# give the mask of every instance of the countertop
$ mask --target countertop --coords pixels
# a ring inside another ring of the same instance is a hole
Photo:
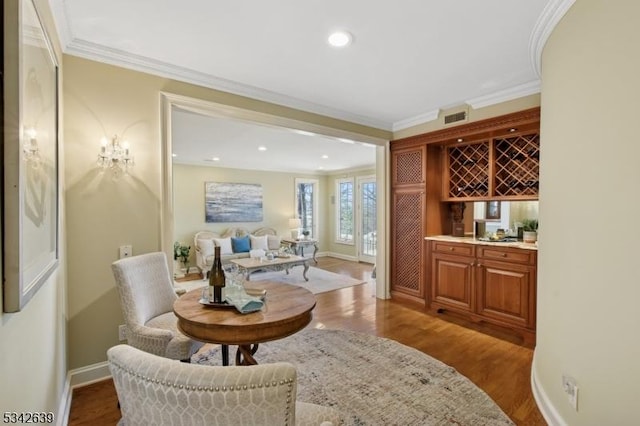
[[[537,243],[525,243],[520,241],[514,242],[500,242],[482,241],[474,238],[470,236],[468,237],[456,237],[449,235],[440,235],[438,236],[431,236],[425,237],[425,240],[441,241],[448,242],[462,243],[480,245],[486,245],[502,247],[507,247],[524,249],[533,250],[538,250]]]

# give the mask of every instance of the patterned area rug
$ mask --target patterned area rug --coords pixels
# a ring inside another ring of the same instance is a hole
[[[355,279],[345,275],[341,275],[314,267],[309,267],[307,274],[308,282],[303,279],[303,268],[299,266],[291,268],[288,275],[284,271],[272,272],[259,272],[251,274],[250,279],[251,282],[257,282],[261,280],[266,280],[280,282],[295,285],[306,288],[315,294],[322,293],[342,288],[363,284],[364,281]]]
[[[255,356],[259,363],[286,361],[296,366],[298,374],[297,400],[334,407],[343,413],[347,425],[514,425],[497,405],[480,389],[453,368],[417,350],[392,340],[349,331],[306,329],[296,334],[281,340],[261,344]],[[203,349],[191,359],[193,363],[221,365],[219,347],[206,344]],[[230,358],[234,358],[235,348],[231,348]]]

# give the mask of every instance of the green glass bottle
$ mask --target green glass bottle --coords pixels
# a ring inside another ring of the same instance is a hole
[[[226,284],[224,271],[222,267],[220,247],[216,246],[215,248],[214,261],[209,274],[209,301],[216,303],[223,303],[223,289]]]

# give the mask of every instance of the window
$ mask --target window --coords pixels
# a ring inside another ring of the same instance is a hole
[[[337,205],[336,211],[337,215],[336,226],[336,241],[341,243],[350,244],[354,244],[354,223],[355,219],[354,212],[354,178],[346,178],[336,180]]]
[[[310,232],[309,236],[313,237],[317,235],[317,209],[318,187],[318,180],[314,179],[309,179],[295,178],[296,192],[296,204],[295,209],[297,218],[301,219],[301,228]]]

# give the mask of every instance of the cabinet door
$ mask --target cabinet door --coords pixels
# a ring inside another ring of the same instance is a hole
[[[475,257],[455,256],[436,253],[432,253],[431,278],[431,303],[442,306],[464,311],[473,312],[475,305],[475,295],[473,277],[473,267],[475,263]]]
[[[415,185],[424,185],[426,173],[426,146],[417,146],[408,148],[394,149],[391,153],[391,164],[392,186]]]
[[[424,279],[423,275],[424,265],[424,232],[425,210],[425,194],[423,190],[397,189],[393,191],[391,217],[392,221],[391,232],[392,249],[391,278],[391,292],[399,292],[413,297],[424,304]]]
[[[500,323],[532,329],[535,327],[535,294],[536,272],[535,267],[479,259],[476,274],[476,284],[478,288],[478,303],[477,312],[482,316],[496,320]]]

